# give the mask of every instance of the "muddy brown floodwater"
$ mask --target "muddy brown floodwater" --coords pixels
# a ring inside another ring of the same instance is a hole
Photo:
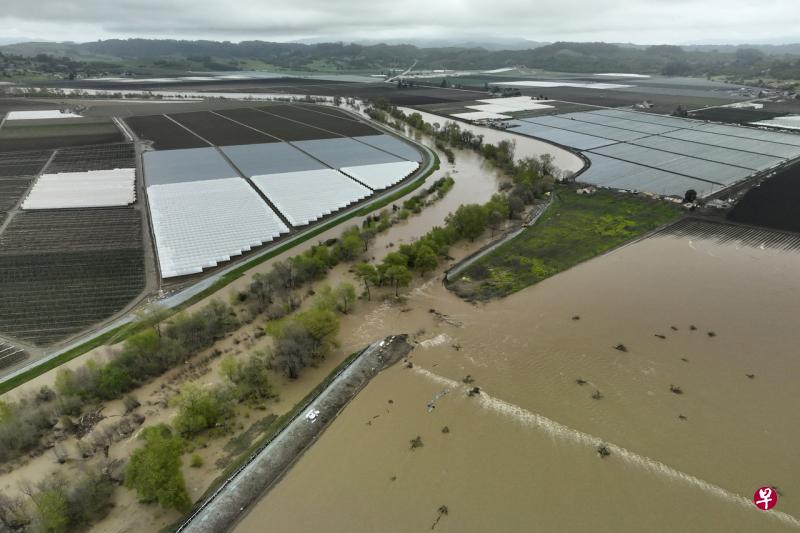
[[[237,526],[237,532],[283,532],[327,531],[358,532],[431,530],[444,504],[448,511],[435,525],[436,532],[539,531],[666,532],[797,531],[800,525],[800,463],[795,444],[800,441],[795,409],[799,401],[796,315],[800,286],[798,253],[701,238],[664,235],[647,239],[583,264],[511,296],[479,307],[463,302],[447,292],[436,278],[413,288],[406,305],[376,304],[365,318],[345,319],[342,326],[343,345],[360,345],[386,334],[424,330],[423,341],[412,353],[413,369],[398,364],[373,380],[286,475]],[[776,509],[767,513],[754,508],[750,495],[762,485],[775,485],[783,495]],[[596,448],[605,443],[611,455],[602,459]],[[410,441],[419,435],[424,446],[411,450]],[[442,323],[431,308],[454,319]],[[467,396],[468,387],[480,387],[480,395]],[[467,387],[461,380],[469,374],[475,381]],[[670,392],[671,384],[681,388],[682,394]],[[622,342],[629,351],[613,349]]]

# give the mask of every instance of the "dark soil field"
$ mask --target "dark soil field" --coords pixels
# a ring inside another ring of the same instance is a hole
[[[728,219],[736,222],[796,232],[800,232],[800,176],[800,164],[795,164],[763,182],[746,193],[728,214]]]
[[[346,136],[353,136],[374,135],[380,133],[376,129],[363,122],[355,120],[351,118],[338,118],[326,113],[314,110],[314,108],[308,108],[291,105],[275,105],[261,108],[261,109],[269,113],[281,116],[291,120],[297,121],[335,133]]]
[[[752,122],[773,119],[786,113],[782,113],[760,110],[719,107],[717,108],[712,108],[696,111],[690,114],[690,118],[720,122],[742,124],[746,124]]]
[[[120,168],[135,168],[135,148],[133,143],[119,143],[115,144],[80,147],[72,147],[59,149],[46,169],[46,173],[67,172],[83,172],[91,170],[102,170]]]
[[[253,108],[242,108],[238,109],[218,111],[220,114],[242,123],[248,125],[275,137],[261,142],[274,142],[278,140],[293,141],[340,137],[338,134],[327,132],[318,128],[298,123],[279,116],[268,113],[268,108],[261,110]]]
[[[555,88],[520,88],[523,95],[538,96],[542,95],[549,99],[551,99],[603,107],[625,107],[640,103],[646,100],[655,106],[648,111],[663,114],[671,114],[679,105],[689,110],[731,103],[735,101],[727,98],[670,95],[618,90],[608,90],[567,87],[559,87]]]
[[[272,139],[252,129],[233,122],[211,112],[192,112],[168,115],[201,137],[216,145],[221,146],[251,144],[270,142]]]
[[[161,115],[131,117],[123,119],[139,139],[153,141],[153,147],[158,150],[164,150],[209,147],[207,143],[172,121]]]
[[[22,198],[33,181],[33,177],[2,177],[0,180],[0,224],[3,223],[8,212],[13,209]]]
[[[69,121],[62,123],[36,123],[37,121],[16,121],[12,123],[6,122],[0,130],[0,152],[22,150],[43,150],[69,146],[77,146],[121,142],[125,138],[113,122],[109,120],[78,122]]]
[[[140,213],[132,208],[107,208],[108,209],[28,211],[18,213],[0,237],[0,329],[3,334],[40,345],[52,343],[64,339],[121,310],[143,291],[145,280],[144,258]]]
[[[5,177],[33,176],[39,173],[52,154],[52,150],[47,150],[43,151],[32,151],[6,152],[0,153],[0,178]]]

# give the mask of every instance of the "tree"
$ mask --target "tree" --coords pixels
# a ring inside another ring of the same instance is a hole
[[[181,436],[190,436],[198,433],[206,429],[222,426],[229,421],[233,414],[233,406],[229,398],[222,390],[216,389],[202,388],[193,384],[187,384],[180,393],[172,399],[171,403],[179,409],[173,425]]]
[[[377,284],[379,279],[378,272],[374,265],[367,263],[360,263],[355,266],[354,271],[355,275],[363,284],[368,296],[368,300],[371,300],[370,286]]]
[[[33,496],[34,502],[38,512],[37,522],[38,521],[42,531],[57,533],[69,531],[70,520],[69,520],[66,496],[63,489],[55,487],[38,493]]]
[[[338,285],[334,291],[337,309],[339,309],[343,314],[347,314],[349,312],[350,308],[356,297],[355,289],[352,284],[345,282]]]
[[[313,359],[319,359],[324,358],[337,343],[336,338],[338,334],[340,325],[339,319],[335,313],[328,309],[312,308],[296,316],[295,321],[302,326],[306,330],[313,340],[311,354]]]
[[[423,276],[428,272],[434,270],[438,265],[438,257],[435,251],[428,244],[420,244],[417,249],[417,252],[414,259],[414,268]]]
[[[460,238],[466,238],[472,241],[484,232],[487,224],[487,213],[484,207],[476,204],[460,205],[455,213],[451,213],[446,220],[448,225],[452,226]]]
[[[226,357],[221,363],[221,374],[234,386],[234,394],[239,401],[257,401],[274,397],[266,365],[263,357],[256,354],[250,356],[244,361],[238,360],[231,356]]]
[[[525,206],[524,202],[520,198],[516,196],[511,196],[508,198],[509,216],[511,218],[518,218],[524,212]]]
[[[274,345],[272,350],[271,365],[290,379],[297,379],[302,369],[312,363],[312,352],[315,342],[306,328],[295,321],[291,321],[283,326],[275,336]]]
[[[136,491],[141,501],[147,503],[157,501],[163,508],[172,508],[185,512],[191,505],[180,468],[183,444],[180,438],[173,435],[168,427],[162,424],[144,429],[141,436],[145,441],[145,446],[134,451],[125,470],[124,486]]]
[[[401,265],[395,265],[388,268],[385,275],[395,289],[395,296],[399,298],[399,288],[402,287],[408,286],[412,278],[412,275],[407,266]]]
[[[349,261],[357,258],[364,248],[364,244],[360,235],[359,228],[355,226],[350,228],[342,234],[340,240],[335,249],[335,254],[338,259],[342,261]]]
[[[360,232],[360,237],[363,243],[363,252],[367,252],[369,247],[374,241],[377,235],[376,229],[368,227]]]
[[[494,236],[494,232],[498,230],[502,225],[505,219],[502,213],[495,209],[493,209],[489,214],[487,218],[487,222],[492,231],[492,237]]]

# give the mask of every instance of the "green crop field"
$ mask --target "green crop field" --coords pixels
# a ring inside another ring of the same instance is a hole
[[[553,203],[535,224],[513,239],[469,267],[451,287],[457,294],[468,299],[485,300],[511,294],[609,250],[677,218],[681,212],[673,205],[647,198],[602,191],[592,196],[579,195],[570,190],[561,190]]]

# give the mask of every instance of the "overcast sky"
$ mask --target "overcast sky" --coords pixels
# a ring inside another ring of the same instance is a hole
[[[652,43],[777,43],[800,42],[800,0],[427,0],[65,0],[3,0],[0,12],[0,41],[23,38],[80,41],[124,37],[286,41],[311,38],[349,41],[361,39],[468,38],[524,38],[536,41],[592,41]]]

